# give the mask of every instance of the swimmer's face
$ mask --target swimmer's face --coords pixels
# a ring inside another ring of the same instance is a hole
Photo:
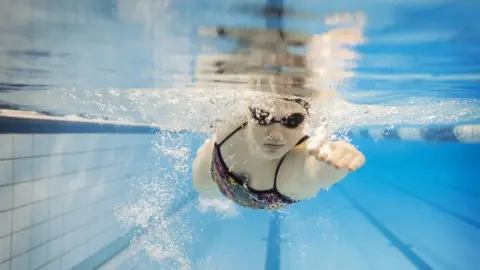
[[[281,99],[276,99],[272,101],[267,101],[261,104],[253,104],[249,107],[248,116],[248,121],[247,130],[251,147],[256,154],[260,154],[269,159],[276,159],[283,156],[294,147],[301,138],[305,135],[304,130],[307,114],[306,109],[301,105],[293,101],[289,101]]]

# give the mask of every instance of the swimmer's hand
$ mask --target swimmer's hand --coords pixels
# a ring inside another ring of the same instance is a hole
[[[365,156],[352,145],[344,141],[336,141],[332,142],[325,139],[318,139],[308,145],[307,151],[310,156],[314,156],[318,161],[324,162],[338,169],[347,169],[350,171],[354,171],[362,167],[366,161]]]

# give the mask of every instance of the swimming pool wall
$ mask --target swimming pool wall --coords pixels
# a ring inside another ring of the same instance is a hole
[[[0,124],[0,269],[70,269],[106,246],[127,232],[129,228],[121,228],[114,215],[115,206],[134,197],[129,185],[130,181],[143,172],[152,149],[151,144],[154,134],[142,134],[108,133],[116,129],[109,125],[49,125],[38,119],[25,123],[24,119],[14,122],[1,118]],[[116,244],[121,248],[121,242]]]

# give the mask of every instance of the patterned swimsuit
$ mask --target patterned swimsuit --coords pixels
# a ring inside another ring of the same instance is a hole
[[[275,210],[296,202],[295,200],[289,198],[278,191],[276,186],[277,180],[277,175],[280,167],[285,157],[284,155],[276,168],[273,188],[268,190],[256,190],[249,187],[246,181],[233,174],[225,163],[220,150],[221,145],[239,130],[246,126],[246,122],[234,131],[219,144],[215,143],[211,168],[212,177],[221,192],[224,196],[242,206],[255,209]],[[296,144],[299,145],[309,138],[305,136]]]

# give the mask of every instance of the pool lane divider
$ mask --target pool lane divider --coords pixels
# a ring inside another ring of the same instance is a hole
[[[366,127],[352,128],[347,132],[347,136],[352,138],[359,137],[377,140],[390,140],[413,141],[428,141],[445,142],[468,143],[480,143],[480,124],[462,124],[456,125],[450,124],[448,125],[430,125],[406,127],[387,128],[377,127]]]

